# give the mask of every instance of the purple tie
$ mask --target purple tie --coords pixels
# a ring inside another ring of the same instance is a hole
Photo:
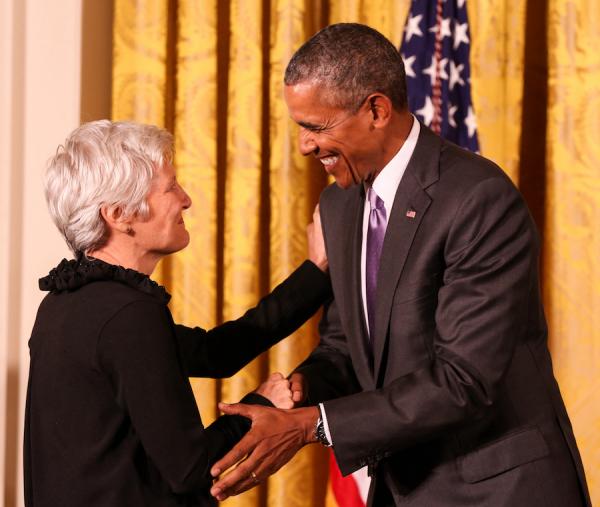
[[[386,219],[386,212],[383,201],[375,192],[371,186],[368,190],[368,198],[370,206],[369,223],[367,235],[366,262],[366,294],[370,341],[372,345],[374,335],[375,311],[375,300],[379,262],[387,224]]]

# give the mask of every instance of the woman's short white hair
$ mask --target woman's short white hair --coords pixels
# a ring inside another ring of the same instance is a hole
[[[49,162],[45,176],[45,195],[52,219],[75,255],[98,249],[106,242],[108,231],[107,226],[101,215],[101,208],[106,206],[109,211],[119,208],[124,219],[135,215],[148,216],[148,206],[146,201],[156,169],[173,158],[173,136],[159,127],[128,122],[113,122],[106,119],[83,124],[75,130],[57,150],[56,154]]]

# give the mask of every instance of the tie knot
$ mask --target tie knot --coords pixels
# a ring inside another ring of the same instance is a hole
[[[375,210],[376,209],[381,210],[385,210],[384,203],[382,199],[378,196],[372,187],[369,187],[368,192],[368,199],[370,204],[371,210]]]

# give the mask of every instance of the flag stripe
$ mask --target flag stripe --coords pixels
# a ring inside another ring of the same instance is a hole
[[[331,452],[329,465],[330,473],[329,478],[334,496],[339,507],[365,507],[366,503],[362,498],[357,484],[353,475],[345,477],[342,476],[334,456],[333,452]]]

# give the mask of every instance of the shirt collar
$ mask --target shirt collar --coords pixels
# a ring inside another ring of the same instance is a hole
[[[372,185],[375,192],[384,202],[386,210],[391,210],[397,189],[416,146],[420,131],[420,125],[418,120],[413,115],[413,123],[409,135],[399,150],[377,176]]]

